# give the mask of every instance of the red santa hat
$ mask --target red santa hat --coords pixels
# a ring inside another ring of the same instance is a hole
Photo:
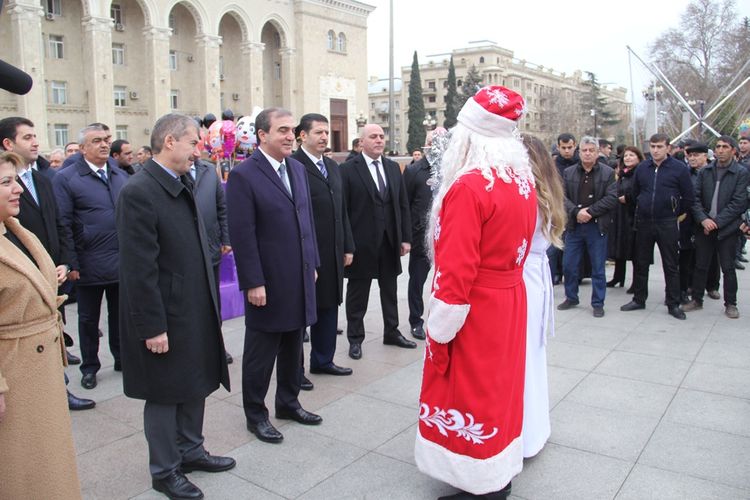
[[[458,122],[475,132],[487,136],[505,136],[517,129],[517,122],[526,112],[526,101],[521,95],[512,90],[502,86],[484,86],[471,98],[466,101],[457,118]]]

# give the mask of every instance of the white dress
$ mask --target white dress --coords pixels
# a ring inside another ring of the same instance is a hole
[[[554,330],[553,301],[553,285],[546,251],[549,243],[542,232],[540,215],[538,217],[530,251],[525,263],[523,275],[527,294],[527,339],[523,422],[522,433],[524,458],[534,457],[540,451],[548,439],[551,432],[549,412],[549,399],[547,373],[546,338],[548,331],[553,334]],[[552,328],[548,327],[552,320]]]

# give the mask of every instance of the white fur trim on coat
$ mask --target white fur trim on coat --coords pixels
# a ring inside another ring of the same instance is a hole
[[[433,294],[430,298],[429,305],[429,315],[427,321],[427,330],[430,338],[437,342],[442,344],[447,343],[454,339],[457,333],[462,327],[469,312],[470,308],[470,304],[449,304],[444,302],[437,298]]]
[[[420,471],[432,477],[450,484],[459,489],[476,495],[480,495],[501,490],[510,482],[513,477],[520,473],[523,467],[523,449],[521,437],[517,437],[500,454],[484,459],[478,459],[452,452],[437,444],[426,439],[418,431],[415,444],[415,460]]]

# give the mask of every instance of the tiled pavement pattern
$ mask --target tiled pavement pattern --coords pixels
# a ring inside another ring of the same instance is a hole
[[[659,264],[651,268],[650,298],[645,311],[622,313],[618,307],[631,299],[622,288],[608,289],[604,319],[594,319],[590,313],[588,280],[581,288],[581,307],[556,313],[557,335],[548,344],[552,439],[537,457],[525,462],[523,471],[513,482],[513,499],[750,499],[750,271],[738,271],[741,320],[730,320],[723,316],[722,302],[706,299],[704,311],[690,313],[687,322],[671,318],[662,304],[663,280]],[[323,416],[323,424],[314,428],[272,419],[286,437],[280,446],[260,442],[246,430],[241,398],[242,317],[224,323],[224,336],[236,362],[230,366],[232,393],[220,390],[208,398],[205,419],[206,448],[213,453],[235,456],[239,466],[225,474],[192,473],[190,477],[210,499],[432,499],[455,490],[418,472],[414,464],[413,449],[424,342],[415,351],[383,346],[377,285],[373,286],[366,324],[368,328],[363,360],[348,359],[346,335],[339,337],[336,363],[354,368],[352,377],[309,375],[316,389],[301,393],[302,406]],[[115,372],[104,341],[98,387],[88,392],[80,387],[77,367],[67,367],[73,393],[97,400],[97,409],[72,414],[83,495],[87,499],[164,498],[150,489],[146,443],[142,431],[142,402],[123,397],[120,374]],[[407,325],[406,273],[399,278],[400,318]],[[68,306],[71,333],[76,336],[75,306]],[[273,409],[273,381],[266,404]],[[563,299],[562,286],[555,289],[557,304]],[[346,324],[342,308],[339,325]]]

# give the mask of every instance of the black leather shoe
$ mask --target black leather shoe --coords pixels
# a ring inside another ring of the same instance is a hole
[[[319,425],[322,421],[322,417],[307,411],[302,408],[296,409],[284,409],[286,410],[276,409],[276,418],[279,419],[293,420],[304,425]]]
[[[630,311],[637,310],[645,309],[645,305],[635,301],[636,300],[632,300],[632,301],[622,306],[621,306],[620,310],[626,312]]]
[[[631,295],[635,293],[634,285],[632,285],[626,290],[626,294],[631,294]]]
[[[269,420],[265,420],[258,423],[247,423],[247,429],[251,432],[261,441],[269,443],[279,443],[283,441],[283,435],[271,424]]]
[[[735,260],[734,266],[735,264],[735,269],[740,270],[745,270],[745,266],[738,260]]]
[[[88,373],[89,374],[84,374],[81,380],[81,386],[86,389],[94,389],[97,385],[97,381],[96,374]]]
[[[421,340],[425,340],[426,337],[425,332],[423,328],[423,324],[415,327],[411,328],[411,335],[416,339]]]
[[[78,357],[72,354],[66,349],[66,353],[67,361],[68,365],[77,365],[81,363],[81,359]]]
[[[314,387],[313,383],[303,375],[302,375],[301,379],[300,388],[302,390],[307,391],[311,391],[315,388]]]
[[[620,287],[624,287],[624,280],[622,280],[612,279],[606,283],[606,287],[611,288],[613,288],[619,285]]]
[[[338,329],[336,330],[337,334],[338,335],[342,335],[343,333],[343,329]]]
[[[328,366],[319,368],[310,367],[310,373],[315,374],[326,374],[340,376],[344,376],[351,375],[353,372],[351,368],[341,367],[333,363]]]
[[[79,411],[86,410],[94,408],[96,404],[95,401],[89,399],[79,398],[67,391],[67,395],[69,410],[74,411]]]
[[[559,310],[568,310],[579,305],[579,302],[566,299],[556,307]]]
[[[737,259],[739,262],[744,263],[748,263],[748,259],[742,255],[740,255]]]
[[[69,347],[73,347],[74,343],[72,338],[68,333],[64,332],[63,331],[64,344],[66,348]]]
[[[604,316],[604,311],[603,307],[593,307],[593,317],[598,318],[600,318]]]
[[[122,368],[121,361],[115,361],[114,364],[113,368],[115,372],[122,372]]]
[[[405,338],[400,333],[396,333],[394,336],[384,337],[383,342],[384,345],[392,345],[403,348],[407,348],[411,349],[416,348],[416,343]]]
[[[361,344],[357,343],[351,343],[349,349],[349,357],[356,360],[361,359],[362,355],[362,353]]]
[[[677,319],[684,320],[686,319],[686,315],[684,311],[678,306],[675,306],[667,309],[669,314]]]
[[[161,479],[152,479],[152,485],[153,489],[162,493],[172,500],[191,500],[204,498],[203,492],[199,488],[189,481],[185,475],[177,469],[166,477]]]
[[[511,492],[511,482],[501,490],[480,495],[476,495],[466,492],[461,491],[453,495],[439,497],[438,500],[467,500],[472,499],[495,500],[506,500]]]
[[[236,463],[234,459],[230,457],[214,456],[207,453],[200,459],[189,462],[183,462],[181,465],[181,469],[183,473],[187,473],[195,471],[202,471],[212,473],[226,471],[235,467]]]
[[[232,364],[233,362],[233,357],[225,349],[225,353],[226,363],[228,364]]]

